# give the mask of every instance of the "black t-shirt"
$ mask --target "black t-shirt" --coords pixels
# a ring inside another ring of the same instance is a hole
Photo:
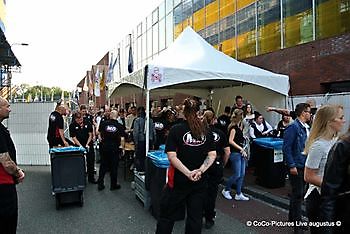
[[[47,139],[50,145],[50,147],[55,146],[61,145],[63,146],[64,144],[61,138],[59,133],[59,129],[64,129],[64,122],[63,118],[59,112],[55,111],[51,113],[49,117],[49,123],[48,130]]]
[[[0,124],[0,153],[3,153],[8,152],[11,158],[15,163],[16,161],[16,151],[15,146],[11,138],[10,133],[6,127],[1,123]]]
[[[93,124],[93,116],[89,114],[86,114],[86,116],[84,116],[84,121],[88,121],[92,126]]]
[[[92,133],[93,131],[91,123],[87,120],[83,120],[83,125],[81,126],[77,123],[74,121],[70,124],[69,129],[70,137],[76,137],[77,139],[83,147],[85,147],[89,137],[89,133]],[[91,140],[90,145],[92,142]]]
[[[224,148],[229,147],[228,139],[227,138],[224,132],[217,128],[213,126],[210,126],[210,128],[213,134],[214,138],[214,142],[216,147],[217,157],[225,155]]]
[[[205,137],[204,135],[201,139],[195,139],[191,134],[187,121],[174,125],[170,130],[166,143],[165,152],[177,152],[177,157],[190,171],[196,169],[200,168],[207,156],[209,151],[215,151],[215,147],[213,133],[209,130]],[[171,164],[168,173],[168,186],[176,188],[187,188],[195,184],[202,184],[205,178],[203,178],[197,182],[193,182],[188,179],[183,173],[178,170]]]
[[[234,126],[230,129],[229,133],[230,135],[231,130],[234,129],[235,131],[234,142],[240,146],[243,147],[244,145],[245,140],[243,134],[242,130],[236,125]],[[239,152],[241,151],[231,145],[230,146],[230,151],[233,152]]]
[[[126,137],[125,128],[125,127],[121,125],[118,121],[113,119],[109,119],[104,121],[100,123],[99,130],[102,140],[102,144],[105,146],[119,147],[120,145],[121,137]]]
[[[289,125],[285,126],[283,124],[283,120],[280,120],[277,126],[277,130],[278,132],[277,136],[280,138],[283,138],[284,132],[285,130],[288,126]]]
[[[162,144],[165,144],[166,139],[165,135],[166,129],[165,119],[161,117],[153,117],[154,129],[155,127],[156,135],[156,145],[158,146]]]
[[[221,130],[222,131],[227,135],[228,127],[230,123],[230,117],[226,115],[221,115],[217,120],[217,124],[215,124],[215,127]]]

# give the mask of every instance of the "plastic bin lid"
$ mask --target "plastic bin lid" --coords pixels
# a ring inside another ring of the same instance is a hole
[[[49,153],[55,153],[72,152],[86,152],[85,148],[83,147],[78,147],[71,146],[67,147],[63,147],[55,148],[51,148],[49,149]]]
[[[260,146],[267,148],[278,149],[282,149],[283,141],[283,139],[279,138],[273,138],[270,137],[266,138],[257,138],[253,140],[253,142]]]

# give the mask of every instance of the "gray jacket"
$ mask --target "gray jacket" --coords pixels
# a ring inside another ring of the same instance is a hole
[[[137,117],[134,122],[133,127],[133,136],[135,144],[136,144],[141,141],[145,141],[146,140],[145,129],[145,118],[141,117]],[[149,124],[149,140],[153,142],[154,142],[156,138],[156,134],[153,121],[154,120],[150,119]]]

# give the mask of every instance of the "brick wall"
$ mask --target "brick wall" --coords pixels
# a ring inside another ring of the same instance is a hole
[[[329,92],[328,88],[330,83],[341,82],[350,82],[350,32],[339,36],[311,42],[293,47],[262,55],[246,59],[244,62],[256,66],[278,73],[289,75],[291,86],[290,95],[300,95],[326,93]]]

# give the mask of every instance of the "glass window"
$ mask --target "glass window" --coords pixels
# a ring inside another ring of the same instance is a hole
[[[219,13],[218,0],[214,0],[216,1],[213,1],[209,4],[206,7],[206,26],[211,25],[218,22],[219,18]]]
[[[158,21],[158,8],[156,8],[152,13],[152,25],[156,24]]]
[[[205,5],[207,5],[217,0],[205,0]]]
[[[153,55],[158,54],[159,45],[158,44],[158,31],[159,33],[158,27],[158,23],[154,25],[153,28]]]
[[[174,0],[174,8],[181,3],[182,0]]]
[[[241,59],[251,57],[256,55],[256,39],[255,22],[256,18],[255,13],[256,12],[255,8],[255,4],[253,4],[249,6],[245,8],[244,8],[237,12],[237,36],[238,58]]]
[[[146,33],[147,29],[147,25],[146,18],[145,18],[142,23],[142,34],[145,33]]]
[[[174,25],[173,20],[173,15],[171,12],[170,14],[166,16],[166,46],[167,48],[173,41],[173,37],[174,39],[173,32]]]
[[[220,42],[233,38],[235,35],[235,26],[234,19],[235,21],[234,15],[232,15],[225,18],[220,21]]]
[[[159,6],[158,8],[159,18],[159,19],[163,19],[165,16],[165,1],[163,0]]]
[[[205,38],[208,43],[212,45],[214,45],[218,44],[218,23],[215,23],[211,25],[206,28],[206,38]]]
[[[186,19],[192,16],[193,12],[191,11],[193,11],[192,4],[192,0],[183,0],[183,4],[182,2],[183,8],[183,19]]]
[[[137,38],[137,62],[140,66],[142,59],[142,38],[141,36]]]
[[[152,24],[152,14],[151,14],[147,17],[146,22],[147,20],[147,32],[150,28],[151,30]]]
[[[165,50],[166,41],[165,43],[166,38],[166,34],[165,33],[166,29],[165,28],[165,20],[164,18],[159,21],[159,51],[163,50],[164,48]]]
[[[166,9],[166,15],[172,11],[173,9],[173,0],[166,0],[166,5],[165,3]]]
[[[316,38],[321,39],[334,36],[345,33],[350,32],[350,0],[316,0]]]
[[[142,36],[142,55],[141,53],[142,57],[142,61],[144,61],[147,57],[147,35],[145,32]]]
[[[254,3],[256,0],[237,0],[237,11],[246,7]],[[295,0],[297,1],[299,0]]]
[[[142,34],[142,23],[140,23],[137,27],[137,37],[141,36]]]
[[[153,52],[152,47],[153,42],[152,41],[152,29],[151,29],[147,31],[147,58],[153,57],[152,56]]]
[[[182,14],[182,4],[180,4],[174,8],[174,24],[176,25],[182,23],[183,19]]]
[[[280,0],[259,0],[258,3],[258,34],[259,32],[258,41],[258,54],[266,53],[277,50],[281,48],[281,41],[280,18]]]
[[[283,0],[283,7],[284,27],[285,37],[284,35],[285,42],[285,46],[288,47],[294,46],[303,43],[311,41],[313,37],[312,22],[312,1],[308,0],[300,0],[296,1],[290,0]]]
[[[203,8],[204,8],[205,4],[205,0],[193,0],[193,12],[195,12]]]

